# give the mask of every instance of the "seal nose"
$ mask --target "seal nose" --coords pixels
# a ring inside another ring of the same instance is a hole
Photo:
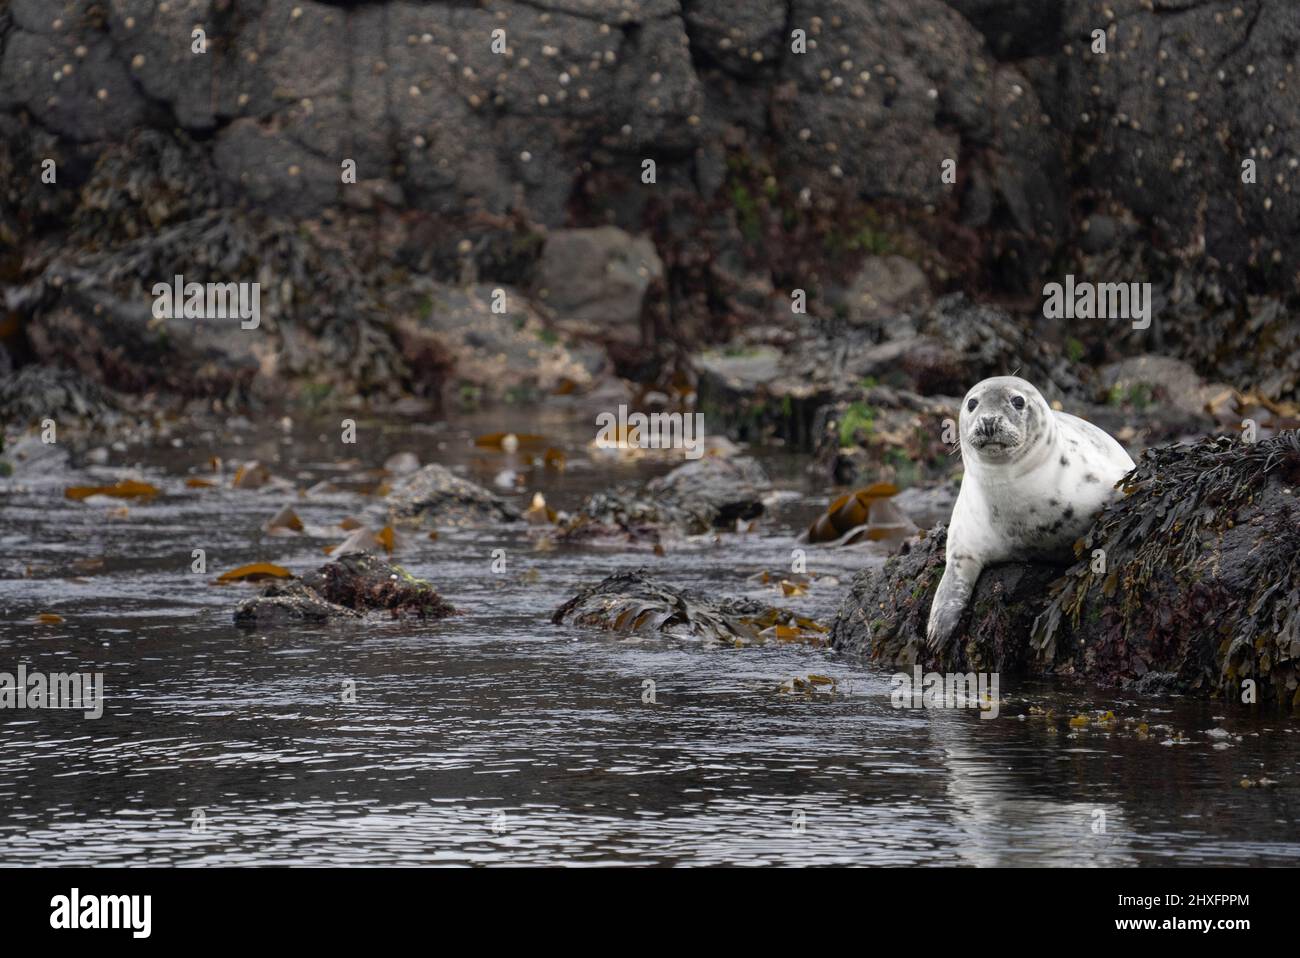
[[[980,417],[977,426],[977,433],[983,436],[992,436],[996,434],[998,430],[999,417],[992,415],[985,415]]]

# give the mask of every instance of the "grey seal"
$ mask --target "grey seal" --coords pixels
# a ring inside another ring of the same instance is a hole
[[[944,647],[950,640],[985,565],[1018,560],[1070,561],[1074,542],[1085,533],[1104,506],[1121,494],[1115,486],[1135,465],[1118,441],[1100,428],[1068,413],[1053,411],[1033,384],[1016,377],[995,377],[981,381],[966,394],[961,408],[959,428],[964,474],[947,533],[945,569],[930,609],[926,640],[933,651]]]

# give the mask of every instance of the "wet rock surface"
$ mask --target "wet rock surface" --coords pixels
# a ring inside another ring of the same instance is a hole
[[[970,603],[966,630],[941,657],[928,652],[925,639],[930,604],[944,569],[946,529],[940,526],[905,544],[898,555],[888,559],[882,569],[864,571],[855,576],[831,627],[831,645],[839,650],[867,656],[886,667],[903,668],[918,664],[947,671],[1030,671],[1036,665],[1024,639],[1046,602],[1047,588],[1064,569],[1016,563],[990,567],[981,575]]]
[[[517,509],[495,494],[437,464],[429,464],[395,482],[386,497],[383,509],[394,524],[429,527],[448,526],[462,527],[497,522],[513,522],[522,518]]]
[[[45,419],[91,423],[107,423],[114,415],[117,406],[111,394],[73,371],[47,366],[26,366],[16,373],[0,376],[0,417],[6,423],[21,427],[37,426]]]
[[[394,618],[439,619],[455,613],[428,582],[417,579],[398,566],[364,553],[343,556],[299,580],[271,583],[259,596],[241,602],[234,613],[235,624],[247,627],[261,627],[294,623],[319,623],[360,618],[365,612],[386,611]]]
[[[674,586],[658,580],[645,570],[613,574],[596,585],[584,590],[557,609],[552,617],[553,624],[568,624],[628,633],[644,632],[686,636],[707,640],[747,643],[769,638],[820,644],[823,628],[805,617],[749,599],[727,597]]]
[[[284,583],[274,583],[265,587],[261,595],[242,601],[233,614],[235,624],[244,627],[262,627],[301,623],[319,624],[337,620],[360,618],[360,614],[352,609],[327,601],[314,589],[298,579]]]

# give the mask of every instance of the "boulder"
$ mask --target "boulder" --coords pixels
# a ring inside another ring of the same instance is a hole
[[[446,357],[446,367],[435,380],[456,391],[472,387],[480,401],[534,402],[560,391],[587,391],[605,371],[606,359],[598,347],[571,345],[562,341],[527,296],[512,287],[487,285],[453,286],[419,281],[403,292],[402,300],[416,299],[418,305],[396,322],[402,355],[413,368],[420,368],[422,357],[431,353]],[[498,301],[504,305],[504,313],[493,307]]]
[[[855,325],[866,325],[880,322],[903,312],[913,312],[924,308],[930,301],[929,284],[923,271],[912,261],[901,255],[867,256],[847,290],[841,303],[848,323]]]
[[[642,343],[642,307],[649,286],[663,279],[663,266],[652,242],[645,237],[635,237],[614,226],[590,229],[554,230],[547,236],[538,268],[536,296],[555,315],[557,327],[569,334],[636,348]]]
[[[1066,78],[1067,131],[1076,143],[1075,159],[1096,201],[1111,200],[1146,224],[1153,243],[1198,270],[1219,270],[1230,285],[1243,290],[1249,282],[1279,293],[1300,291],[1300,191],[1294,189],[1296,155],[1300,154],[1300,129],[1294,121],[1300,96],[1294,75],[1295,50],[1300,41],[1300,8],[1287,0],[1225,5],[1195,2],[1145,4],[1136,0],[1071,0],[1063,5],[1065,47],[1059,66]],[[1095,29],[1105,29],[1106,53],[1093,53],[1091,36]],[[1255,163],[1255,183],[1242,182],[1246,160]]]
[[[0,376],[0,420],[7,424],[23,427],[39,426],[42,420],[50,417],[63,429],[72,424],[107,424],[118,411],[117,401],[111,393],[73,371],[54,367],[29,365]]]
[[[234,611],[233,618],[236,625],[250,628],[276,626],[295,623],[320,624],[336,620],[359,619],[361,613],[326,600],[316,591],[298,579],[284,582],[276,582],[266,586],[260,595],[241,602]]]

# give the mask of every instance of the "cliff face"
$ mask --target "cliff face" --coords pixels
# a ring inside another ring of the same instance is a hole
[[[365,392],[431,393],[457,384],[457,344],[444,336],[438,285],[394,298],[412,284],[492,283],[517,304],[572,301],[537,274],[548,236],[566,228],[613,225],[654,242],[635,321],[608,337],[585,332],[550,358],[596,374],[601,364],[578,347],[592,342],[627,372],[675,345],[800,335],[813,319],[834,323],[854,311],[844,300],[866,255],[901,253],[941,288],[1036,299],[1044,281],[1072,269],[1110,281],[1153,281],[1162,307],[1152,330],[1082,329],[1083,347],[1175,350],[1203,371],[1251,375],[1271,398],[1295,398],[1299,368],[1264,375],[1241,358],[1300,354],[1285,299],[1300,290],[1300,201],[1292,187],[1300,148],[1300,79],[1294,76],[1300,13],[1288,0],[1144,3],[1137,0],[1062,0],[1049,15],[1025,0],[735,0],[534,0],[487,4],[278,0],[14,0],[0,14],[0,233],[16,324],[3,343],[11,361],[71,362],[69,341],[103,339],[83,371],[120,367],[114,385],[179,388],[203,395],[242,394],[267,377],[332,379]],[[138,328],[142,284],[190,269],[279,286],[259,355],[175,331],[163,342]],[[160,378],[157,358],[209,365],[195,381]],[[101,311],[136,317],[96,332]],[[808,292],[808,313],[791,313],[791,290]],[[536,375],[521,369],[509,388],[537,388]],[[45,160],[53,160],[57,183],[42,182]]]

